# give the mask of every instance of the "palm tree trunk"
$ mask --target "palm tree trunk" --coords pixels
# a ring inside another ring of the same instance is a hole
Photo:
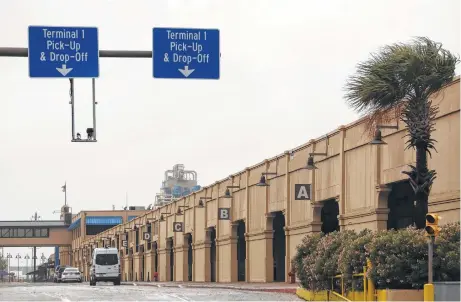
[[[404,108],[402,116],[402,120],[407,126],[409,139],[407,142],[407,148],[416,148],[416,167],[410,165],[411,170],[403,173],[409,175],[409,180],[415,194],[415,206],[413,220],[418,229],[425,228],[425,217],[428,211],[428,199],[432,184],[435,178],[436,172],[428,169],[428,160],[427,156],[430,152],[429,149],[435,149],[434,145],[435,141],[430,135],[435,129],[435,118],[438,110],[437,106],[432,106],[432,102],[423,98],[415,98],[408,102]]]
[[[416,147],[416,177],[415,181],[419,190],[416,190],[415,194],[416,200],[414,215],[414,221],[418,229],[421,229],[425,227],[425,217],[428,211],[428,199],[430,191],[430,186],[425,190],[421,188],[426,180],[426,176],[428,175],[427,160],[427,152],[425,146]]]

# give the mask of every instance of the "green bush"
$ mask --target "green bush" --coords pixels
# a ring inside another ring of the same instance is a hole
[[[373,267],[367,271],[367,275],[373,282],[378,289],[386,288],[397,289],[421,289],[427,281],[427,275],[428,239],[425,235],[424,230],[417,230],[411,227],[406,229],[374,232],[367,230],[362,231],[358,234],[352,231],[333,232],[327,235],[319,234],[306,236],[298,247],[296,255],[293,259],[293,264],[303,287],[310,290],[331,289],[331,277],[338,274],[343,274],[345,281],[346,289],[350,289],[352,284],[352,274],[362,273],[368,257]],[[437,238],[434,253],[434,281],[460,281],[460,223],[453,223],[442,226],[440,234]]]
[[[442,226],[440,234],[436,239],[434,253],[434,281],[460,281],[460,222],[452,223]]]
[[[357,238],[357,234],[353,231],[347,230],[349,231],[333,232],[326,235],[322,236],[317,247],[316,251],[313,255],[313,259],[315,262],[311,271],[313,278],[316,290],[322,290],[331,288],[331,277],[340,273],[338,266],[338,259],[340,254],[344,247],[347,247],[353,240]]]
[[[312,287],[312,280],[308,274],[305,268],[304,263],[305,258],[309,257],[315,252],[316,248],[322,234],[318,233],[316,234],[312,234],[307,236],[303,238],[302,242],[297,247],[297,251],[295,256],[292,260],[292,265],[300,282],[303,287],[307,289]]]
[[[427,279],[427,242],[423,231],[411,227],[399,230],[379,231],[367,247],[372,267],[369,272],[369,276],[373,281],[377,289],[389,288],[396,289],[413,289],[411,288],[421,289]]]
[[[352,286],[352,281],[356,279],[356,284],[353,288],[359,290],[363,289],[363,282],[360,281],[364,278],[353,278],[353,274],[363,273],[363,268],[367,266],[367,258],[369,255],[366,249],[368,245],[372,240],[375,233],[369,230],[370,229],[365,229],[360,232],[355,239],[350,242],[346,247],[342,249],[338,259],[338,265],[339,271],[343,274],[345,281],[345,285],[346,289],[350,289]]]

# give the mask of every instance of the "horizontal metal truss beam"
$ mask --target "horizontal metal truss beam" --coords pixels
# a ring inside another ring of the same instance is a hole
[[[128,50],[99,50],[99,57],[112,58],[152,58],[152,51]],[[28,48],[4,47],[0,47],[0,57],[28,57]]]

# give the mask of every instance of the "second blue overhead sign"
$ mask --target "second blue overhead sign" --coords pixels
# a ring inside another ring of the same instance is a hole
[[[220,75],[220,59],[219,30],[215,29],[194,29],[172,28],[153,28],[153,78],[186,79],[219,79]]]

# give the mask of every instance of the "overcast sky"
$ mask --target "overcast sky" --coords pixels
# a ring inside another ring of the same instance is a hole
[[[53,211],[61,208],[64,196],[60,187],[67,181],[69,203],[75,213],[81,210],[109,210],[114,205],[118,210],[124,205],[126,191],[130,205],[149,205],[159,190],[165,171],[178,163],[185,164],[185,168],[197,171],[199,184],[205,186],[267,158],[300,145],[360,117],[345,105],[343,88],[346,78],[354,72],[357,63],[366,59],[382,45],[410,39],[415,36],[427,36],[442,43],[452,52],[460,53],[460,0],[429,1],[415,0],[362,1],[250,0],[88,1],[42,1],[4,0],[0,5],[0,47],[28,47],[27,29],[29,25],[68,26],[94,26],[99,28],[99,49],[116,50],[152,50],[152,27],[219,28],[221,44],[221,80],[165,80],[152,78],[152,59],[100,59],[100,77],[97,81],[97,116],[98,144],[71,144],[71,120],[69,100],[69,81],[62,79],[32,79],[28,77],[28,62],[26,58],[0,58],[0,220],[28,220],[37,209],[43,219],[60,219]],[[91,124],[91,80],[80,79],[75,82],[77,131],[84,132]],[[25,249],[8,249],[8,251],[25,253]]]

